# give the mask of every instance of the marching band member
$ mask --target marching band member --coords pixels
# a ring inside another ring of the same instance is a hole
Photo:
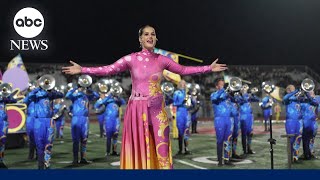
[[[303,128],[303,124],[301,118],[301,108],[299,100],[297,96],[296,95],[298,92],[293,85],[288,85],[286,89],[287,94],[283,97],[283,102],[286,106],[286,121],[285,125],[287,134],[295,134],[295,136],[290,139],[292,149],[293,153],[293,158],[294,162],[298,162],[298,157],[301,139],[302,132]]]
[[[197,130],[197,126],[198,120],[197,122],[198,117],[197,112],[199,111],[200,105],[200,101],[198,101],[198,99],[197,95],[191,95],[191,104],[192,106],[190,110],[191,118],[191,129],[192,129],[191,133],[198,133]]]
[[[120,106],[125,104],[126,102],[124,99],[116,95],[109,94],[105,96],[105,98],[100,101],[98,101],[94,104],[95,109],[99,109],[101,105],[105,105],[105,110],[103,111],[105,124],[106,136],[106,156],[114,155],[117,156],[119,155],[116,150],[117,148],[117,142],[119,131],[120,125],[119,112],[119,108]],[[111,143],[112,145],[112,154],[111,151]],[[111,142],[112,139],[112,144]]]
[[[272,115],[272,111],[273,99],[268,93],[262,100],[259,104],[263,111],[264,123],[265,127],[265,131],[269,131],[270,129],[269,130],[269,125]]]
[[[60,138],[63,139],[63,131],[65,122],[65,118],[64,115],[59,116],[56,120],[55,118],[56,128],[56,138]],[[57,99],[56,98],[54,107],[53,111],[54,109],[54,114],[58,113],[58,112],[62,107],[63,109],[63,103],[62,105],[63,99]]]
[[[251,145],[253,134],[253,127],[254,119],[251,104],[251,102],[259,102],[259,98],[253,94],[250,95],[248,92],[248,88],[242,88],[241,91],[242,96],[241,94],[239,101],[240,109],[240,122],[242,141],[242,145],[244,154],[252,154],[256,153],[252,150]],[[246,86],[245,84],[244,87]]]
[[[178,135],[179,150],[177,154],[177,155],[181,155],[182,154],[183,144],[184,142],[185,152],[184,154],[191,154],[191,150],[190,152],[188,148],[189,142],[190,132],[189,130],[191,121],[190,116],[188,112],[188,108],[186,105],[186,95],[187,97],[186,90],[186,82],[183,80],[181,80],[178,85],[178,90],[175,91],[173,97],[173,105],[177,107],[176,118],[177,119]]]
[[[217,90],[217,91],[212,93],[211,96],[211,100],[213,108],[214,114],[214,124],[216,133],[217,145],[218,166],[223,166],[222,162],[224,159],[224,164],[227,165],[234,165],[230,162],[231,144],[231,140],[233,129],[233,120],[231,117],[231,105],[229,100],[229,96],[226,92],[224,88],[225,81],[219,78],[215,80],[215,86]],[[223,154],[224,151],[224,156]]]
[[[35,88],[36,87],[31,85],[28,90],[30,90],[30,91],[24,99],[23,102],[24,103],[27,105],[27,110],[26,125],[26,129],[29,141],[29,150],[28,159],[31,160],[34,158],[34,153],[38,154],[34,151],[36,150],[36,145],[34,135],[34,127],[35,109],[35,105],[34,98],[29,98],[35,96],[35,91],[33,91]]]
[[[54,122],[52,118],[53,114],[53,100],[58,98],[62,98],[63,94],[52,89],[54,86],[54,78],[47,75],[43,75],[39,81],[48,81],[48,78],[51,82],[45,85],[51,85],[51,87],[40,86],[40,87],[34,89],[32,93],[31,100],[35,101],[35,112],[34,129],[34,133],[37,150],[38,158],[38,169],[46,169],[50,167],[51,152],[53,144],[54,130]]]
[[[101,139],[104,135],[105,137],[105,126],[104,128],[105,120],[105,114],[106,113],[102,112],[98,114],[97,115],[98,122],[99,124],[100,133],[100,137]],[[100,93],[100,97],[97,101],[96,103],[100,102],[101,101],[106,98],[105,93]]]
[[[99,98],[99,94],[94,91],[90,89],[86,89],[85,87],[75,87],[67,92],[66,97],[66,98],[71,100],[72,102],[72,107],[71,112],[72,114],[71,129],[73,145],[73,160],[72,164],[77,165],[78,163],[83,164],[88,164],[88,161],[86,159],[86,150],[89,127],[89,101]],[[78,162],[79,154],[79,149],[80,143],[81,141],[81,145],[80,162]]]
[[[7,167],[4,162],[4,154],[6,141],[8,130],[8,119],[6,109],[6,104],[10,103],[14,103],[18,102],[11,96],[13,95],[5,96],[0,92],[0,168],[4,168],[7,169]],[[2,91],[2,89],[7,88],[5,87],[0,86],[0,91]],[[3,86],[7,83],[1,83],[1,80],[0,82]],[[9,83],[8,85],[10,86]]]
[[[314,154],[314,140],[315,136],[317,133],[318,125],[316,120],[317,116],[317,112],[316,112],[320,102],[320,99],[315,97],[315,95],[313,91],[309,92],[307,92],[306,95],[301,102],[301,110],[303,122],[303,132],[302,134],[304,158],[307,160],[312,159],[310,158],[315,157]]]
[[[239,100],[239,95],[238,95],[234,93],[230,96],[231,106],[231,117],[233,120],[233,130],[231,142],[232,142],[232,155],[231,157],[235,159],[241,159],[241,157],[236,153],[238,139],[240,126],[240,121],[239,104],[238,106]]]

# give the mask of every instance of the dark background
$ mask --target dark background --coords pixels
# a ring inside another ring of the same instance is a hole
[[[155,27],[159,41],[156,47],[206,60],[203,64],[209,64],[215,58],[219,57],[221,62],[234,65],[251,65],[255,64],[268,65],[308,65],[319,73],[320,67],[317,62],[320,57],[320,0],[237,0],[233,1],[193,0],[151,0],[81,1],[56,1],[0,0],[0,62],[7,62],[20,52],[25,63],[34,62],[67,63],[70,58],[80,63],[100,63],[109,64],[128,53],[139,51],[138,34],[138,29],[145,24],[149,24]],[[45,21],[45,27],[41,34],[34,39],[48,39],[50,48],[46,51],[10,51],[10,39],[24,39],[15,32],[12,23],[15,13],[25,7],[33,7],[37,9],[43,14]],[[182,59],[180,63],[189,65],[194,63]]]

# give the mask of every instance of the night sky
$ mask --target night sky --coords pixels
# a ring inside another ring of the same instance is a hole
[[[308,65],[320,73],[320,67],[317,62],[320,58],[320,0],[237,0],[233,1],[193,0],[176,1],[172,0],[150,1],[145,0],[87,1],[52,1],[1,0],[0,5],[0,62],[7,62],[18,53],[22,54],[24,62],[49,62],[64,63],[71,59],[80,63],[89,63],[93,62],[109,64],[128,53],[139,51],[138,34],[138,29],[145,24],[149,24],[155,27],[159,41],[156,47],[199,58],[205,60],[204,64],[209,64],[215,58],[219,57],[221,62],[234,65],[253,64],[271,64]],[[48,40],[49,49],[45,51],[10,51],[10,39],[24,39],[15,32],[12,24],[15,13],[25,7],[33,7],[37,9],[43,14],[45,21],[45,27],[41,34],[34,39],[44,39]],[[182,59],[181,64],[191,64]]]

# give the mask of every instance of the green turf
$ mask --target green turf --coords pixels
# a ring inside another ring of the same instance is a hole
[[[193,155],[189,155],[174,157],[174,169],[196,169],[200,168],[211,169],[270,169],[270,145],[267,141],[269,134],[263,132],[263,128],[261,123],[255,123],[255,130],[256,134],[253,139],[252,147],[256,154],[248,156],[246,159],[253,161],[249,164],[240,164],[233,167],[217,167],[217,165],[194,161],[193,158],[208,156],[216,157],[216,140],[214,134],[192,134],[190,141],[190,149]],[[72,144],[70,132],[70,128],[66,127],[64,131],[65,135],[63,140],[55,139],[51,164],[51,169],[119,169],[119,166],[112,166],[111,163],[119,161],[120,157],[111,157],[108,159],[105,158],[105,139],[97,136],[99,132],[97,123],[90,124],[90,130],[89,141],[87,147],[87,157],[91,164],[77,167],[71,167],[72,155]],[[25,148],[15,149],[9,149],[5,151],[5,160],[9,169],[37,169],[37,165],[36,161],[27,161],[28,149],[26,146]],[[275,125],[274,136],[278,143],[274,146],[274,169],[287,169],[287,162],[286,139],[279,137],[285,133],[284,124]],[[316,158],[315,160],[303,161],[298,164],[293,164],[293,169],[320,169],[320,161]],[[212,122],[204,122],[199,124],[199,128],[200,130],[213,128]],[[172,139],[172,153],[174,156],[178,148],[178,141]],[[239,137],[238,146],[238,153],[242,155],[241,144],[241,137]],[[319,155],[319,147],[318,139],[316,139],[316,154]],[[118,151],[120,152],[121,144],[118,144]],[[181,162],[190,163],[188,165]],[[301,146],[300,155],[302,152],[302,148]],[[121,133],[119,139],[121,142]],[[193,167],[192,165],[196,165],[198,167]]]

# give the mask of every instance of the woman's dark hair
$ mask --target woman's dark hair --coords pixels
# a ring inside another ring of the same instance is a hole
[[[140,28],[138,33],[139,37],[142,36],[143,32],[144,29],[148,27],[154,28],[153,27],[149,25],[145,25]]]

